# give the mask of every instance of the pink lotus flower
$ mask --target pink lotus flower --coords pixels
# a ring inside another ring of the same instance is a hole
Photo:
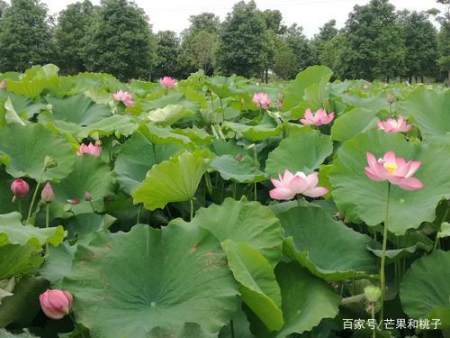
[[[53,201],[55,197],[55,195],[52,187],[50,183],[48,181],[41,192],[41,198],[44,202],[49,203]]]
[[[405,190],[409,190],[411,191],[423,188],[423,184],[420,180],[413,176],[420,167],[422,162],[418,161],[407,161],[401,157],[397,157],[393,151],[385,153],[384,157],[377,160],[373,154],[367,152],[367,157],[368,165],[365,169],[365,173],[371,180],[378,181],[387,181]]]
[[[270,191],[270,198],[278,200],[290,200],[298,194],[313,198],[320,197],[328,193],[328,189],[322,187],[318,187],[318,173],[316,172],[306,176],[303,172],[297,172],[296,174],[292,174],[289,170],[285,170],[284,175],[279,175],[279,180],[273,179],[271,180],[275,188]]]
[[[15,179],[11,184],[10,188],[14,196],[14,200],[16,198],[24,198],[28,195],[29,191],[29,184],[24,180],[20,178],[19,179]]]
[[[126,91],[125,91],[120,90],[113,94],[113,99],[118,102],[122,102],[126,107],[130,107],[134,106],[134,100],[132,94]]]
[[[164,76],[164,77],[159,80],[159,81],[161,85],[162,86],[168,89],[175,88],[177,84],[177,81],[173,78],[169,76]]]
[[[87,145],[83,143],[84,144],[81,144],[77,153],[78,156],[86,155],[90,155],[95,157],[99,157],[101,154],[102,149],[100,143],[96,142],[95,144],[91,143],[90,143]]]
[[[253,102],[258,108],[267,109],[269,108],[272,102],[270,98],[267,93],[261,92],[257,92],[259,93],[255,93],[252,99]]]
[[[69,314],[72,306],[73,301],[73,297],[68,291],[60,290],[56,289],[52,290],[49,289],[43,293],[39,296],[40,304],[42,310],[49,318],[54,319],[60,319]]]
[[[330,123],[334,120],[335,115],[336,114],[332,113],[327,114],[326,110],[322,109],[319,109],[316,113],[312,113],[311,109],[307,109],[305,112],[304,116],[305,117],[300,120],[303,125],[310,125],[319,126],[326,125]]]
[[[382,121],[378,121],[378,129],[381,130],[385,131],[386,133],[390,133],[407,132],[411,129],[411,125],[409,125],[404,117],[400,116],[399,117],[398,119],[393,118],[389,118],[386,120]]]

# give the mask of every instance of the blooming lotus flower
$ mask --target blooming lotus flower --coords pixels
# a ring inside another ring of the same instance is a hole
[[[326,110],[322,109],[319,109],[316,113],[312,113],[311,109],[307,109],[305,112],[304,116],[305,117],[300,120],[303,125],[310,125],[319,126],[326,125],[332,122],[335,116],[335,115],[336,114],[332,113],[327,114]]]
[[[73,298],[71,294],[67,291],[61,290],[56,289],[52,290],[49,289],[43,293],[39,296],[40,304],[42,310],[49,318],[54,319],[60,319],[69,314],[72,306]]]
[[[169,76],[163,76],[165,77],[161,78],[159,82],[160,82],[161,86],[166,87],[164,88],[170,89],[176,87],[177,81],[173,78]]]
[[[134,100],[132,94],[126,91],[125,91],[120,90],[113,94],[113,99],[118,102],[122,102],[126,107],[132,107],[134,104]]]
[[[258,108],[267,109],[269,108],[272,102],[270,98],[267,93],[261,92],[257,92],[259,93],[255,93],[252,99],[253,102]]]
[[[89,145],[83,144],[81,144],[77,153],[78,156],[86,155],[90,155],[95,157],[99,157],[101,154],[102,149],[100,144],[98,143],[95,144],[91,143],[87,144]]]
[[[55,197],[55,195],[52,187],[50,183],[48,182],[47,182],[44,187],[41,193],[41,198],[44,202],[49,203],[53,201]]]
[[[418,161],[407,161],[401,157],[397,157],[393,151],[385,153],[384,157],[377,160],[373,154],[367,152],[367,157],[368,165],[365,169],[365,173],[371,180],[378,181],[387,181],[405,190],[409,190],[411,191],[423,188],[423,184],[420,180],[413,176],[420,167],[422,162]]]
[[[29,191],[29,184],[24,180],[20,178],[19,179],[15,179],[11,184],[10,189],[14,196],[14,200],[16,198],[24,198],[28,195]]]
[[[274,179],[271,180],[275,188],[270,191],[270,198],[278,200],[290,200],[298,194],[313,198],[320,197],[328,193],[328,189],[322,187],[318,187],[318,173],[316,172],[306,176],[303,172],[292,173],[288,170],[286,170],[283,175],[280,175],[278,180]]]
[[[378,129],[381,130],[385,131],[386,133],[390,133],[407,132],[411,129],[411,125],[409,125],[404,117],[400,116],[399,117],[398,119],[393,118],[389,118],[386,120],[382,121],[378,121]]]

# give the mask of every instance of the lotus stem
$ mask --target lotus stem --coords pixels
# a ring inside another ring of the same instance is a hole
[[[235,338],[234,325],[233,320],[230,320],[230,324],[231,338]]]
[[[383,322],[384,318],[384,306],[386,283],[385,266],[386,258],[386,254],[388,234],[389,213],[390,205],[390,200],[391,184],[388,182],[387,196],[385,216],[383,230],[383,238],[382,251],[380,271],[380,287],[381,291],[380,306],[380,322]]]
[[[194,217],[194,200],[192,197],[190,200],[190,221],[192,221]]]
[[[36,202],[37,195],[41,184],[39,183],[41,182],[37,182],[37,184],[33,194],[31,202],[29,208],[27,216],[26,223],[30,223],[29,222],[31,218],[31,217],[35,202]]]

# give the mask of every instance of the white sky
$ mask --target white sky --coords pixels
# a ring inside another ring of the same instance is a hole
[[[256,0],[257,4],[260,9],[277,9],[282,12],[285,24],[296,23],[304,27],[305,34],[309,37],[312,37],[324,23],[332,19],[336,19],[339,28],[345,24],[348,14],[356,4],[366,4],[370,0]],[[171,30],[180,32],[189,26],[189,16],[205,12],[212,12],[219,16],[223,19],[237,0],[135,0],[136,3],[146,11],[155,32],[161,30]],[[390,0],[399,9],[422,10],[427,10],[431,8],[439,8],[435,0]],[[51,14],[57,13],[67,5],[77,0],[42,0],[49,8]],[[91,0],[93,3],[98,4],[101,0]]]

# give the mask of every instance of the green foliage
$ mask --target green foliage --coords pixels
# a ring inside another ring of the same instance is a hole
[[[99,71],[111,73],[118,78],[124,80],[135,78],[145,78],[150,75],[152,51],[151,44],[151,30],[144,12],[133,3],[131,3],[126,0],[103,0],[102,5],[94,20],[95,22],[86,45],[86,66],[89,71]]]
[[[257,9],[254,0],[247,3],[242,1],[234,5],[232,13],[228,14],[221,31],[219,47],[217,53],[218,61],[221,72],[226,75],[230,75],[234,74],[249,77],[260,75],[264,69],[265,63],[265,48],[267,40],[265,20]]]
[[[177,61],[180,49],[180,43],[178,38],[175,32],[171,31],[161,31],[156,34],[156,41],[155,52],[156,56],[152,72],[152,77],[156,79],[162,78],[164,76],[176,76],[178,68]]]
[[[23,71],[34,64],[44,64],[50,61],[54,50],[52,44],[51,34],[49,25],[47,21],[47,8],[38,0],[12,0],[10,6],[6,8],[0,21],[0,71]]]
[[[85,52],[87,48],[87,39],[91,25],[93,25],[94,15],[94,8],[92,4],[89,0],[84,1],[71,4],[59,14],[58,23],[54,31],[55,46],[57,53],[57,62],[63,73],[74,74],[86,70],[85,65]]]

